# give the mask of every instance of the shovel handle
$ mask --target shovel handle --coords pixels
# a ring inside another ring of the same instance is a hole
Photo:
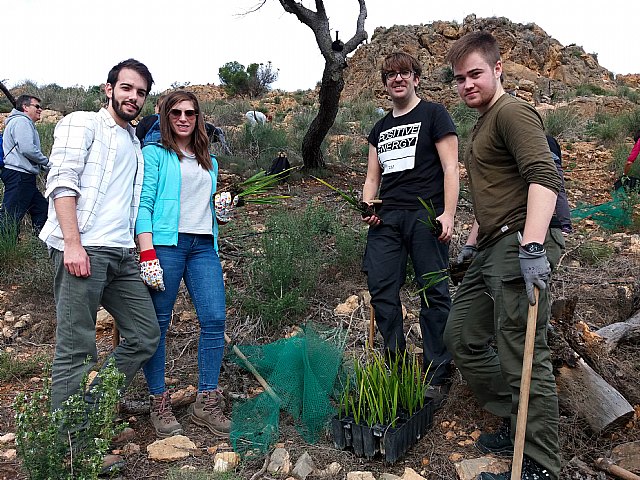
[[[256,379],[265,390],[270,397],[279,404],[282,404],[281,400],[272,388],[260,374],[253,365],[247,358],[239,349],[234,343],[233,346],[230,338],[225,332],[224,336],[225,340],[228,344],[232,345],[232,349],[235,354],[241,359],[249,371],[253,374]]]
[[[537,318],[539,297],[539,292],[538,287],[534,286],[535,305],[529,305],[527,320],[521,379],[518,408],[512,467],[511,480],[521,480],[521,476],[527,420],[531,378]]]

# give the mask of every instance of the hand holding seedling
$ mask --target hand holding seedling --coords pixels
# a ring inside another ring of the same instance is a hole
[[[382,221],[375,211],[373,203],[363,201],[361,204],[361,215],[364,222],[371,226],[376,226],[381,225]]]
[[[448,214],[447,212],[443,212],[440,216],[436,217],[435,221],[436,225],[436,231],[433,233],[438,236],[438,240],[444,243],[449,242],[452,237],[454,229],[454,220],[453,215]],[[437,225],[440,224],[440,233],[441,234],[437,235]]]

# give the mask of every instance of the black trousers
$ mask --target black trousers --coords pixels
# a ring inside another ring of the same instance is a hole
[[[410,210],[387,210],[383,208],[378,212],[383,221],[381,225],[369,228],[366,249],[363,262],[363,271],[367,274],[368,286],[376,317],[377,326],[384,339],[385,348],[392,352],[404,350],[406,345],[403,328],[402,307],[400,297],[400,290],[405,281],[407,260],[410,256],[416,275],[416,281],[421,288],[429,282],[425,276],[448,268],[448,245],[438,241],[429,227],[429,215],[426,209]],[[424,368],[431,365],[428,375],[432,385],[441,385],[449,380],[449,367],[452,357],[444,345],[443,336],[451,303],[448,287],[448,281],[445,279],[428,288],[421,296],[420,324],[423,340]],[[439,278],[446,273],[435,276]]]

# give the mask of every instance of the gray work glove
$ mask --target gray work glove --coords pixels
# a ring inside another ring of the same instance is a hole
[[[477,248],[473,245],[467,245],[469,244],[463,246],[457,258],[457,264],[461,264],[468,260],[471,261],[477,254]]]
[[[530,253],[521,246],[519,248],[519,255],[521,271],[525,284],[527,294],[530,305],[535,305],[534,284],[541,290],[545,290],[551,272],[551,268],[546,256],[546,250],[544,249],[540,252]]]

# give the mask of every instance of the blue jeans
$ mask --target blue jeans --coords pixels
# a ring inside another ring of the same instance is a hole
[[[224,284],[221,264],[213,243],[213,237],[209,235],[196,235],[179,233],[177,246],[155,246],[156,253],[164,273],[165,292],[150,290],[160,328],[160,342],[156,352],[143,368],[150,394],[162,394],[165,390],[166,334],[181,281],[183,278],[193,303],[200,323],[200,333],[198,347],[198,358],[199,378],[198,391],[210,391],[216,389],[224,350],[224,332],[226,313]]]
[[[37,233],[41,230],[47,219],[48,207],[48,203],[38,189],[36,184],[37,176],[33,174],[13,170],[5,167],[0,172],[0,177],[4,185],[4,194],[3,205],[1,214],[2,218],[2,224],[9,221],[17,223],[18,228],[21,221],[28,212],[30,216],[33,228]]]

